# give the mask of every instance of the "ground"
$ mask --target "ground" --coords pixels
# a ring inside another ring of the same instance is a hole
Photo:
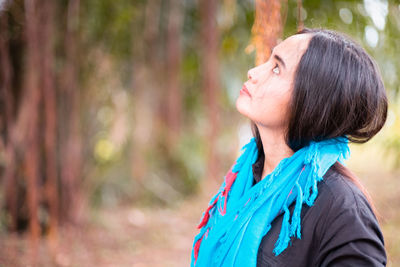
[[[52,249],[52,247],[46,239],[40,241],[38,257],[38,266],[161,266],[189,266],[191,249],[193,240],[198,231],[195,227],[200,218],[199,212],[205,204],[201,205],[194,203],[201,203],[193,199],[175,208],[157,208],[121,207],[110,209],[102,209],[94,215],[95,219],[85,227],[77,228],[63,228],[60,232],[56,249]],[[0,266],[30,266],[31,256],[28,252],[29,248],[29,240],[26,236],[9,235],[0,237]]]

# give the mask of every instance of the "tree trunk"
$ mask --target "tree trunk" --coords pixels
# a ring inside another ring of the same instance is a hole
[[[48,236],[52,239],[56,239],[59,218],[58,217],[59,202],[58,195],[58,179],[57,175],[56,150],[55,146],[57,141],[56,136],[57,119],[56,105],[55,77],[54,70],[54,64],[55,60],[54,55],[54,41],[53,36],[55,35],[54,26],[54,16],[55,6],[53,0],[45,0],[42,9],[43,16],[42,19],[42,34],[41,38],[42,48],[42,90],[44,107],[45,123],[44,136],[45,164],[46,168],[45,171],[46,175],[45,192],[46,199],[49,209],[49,229]]]
[[[26,142],[26,149],[24,157],[24,168],[27,187],[27,201],[29,213],[29,226],[32,243],[32,250],[33,263],[35,263],[38,246],[38,242],[40,234],[40,228],[38,216],[38,212],[39,198],[38,194],[39,178],[39,133],[38,129],[39,121],[39,107],[41,95],[41,91],[39,85],[39,77],[38,66],[40,66],[39,56],[39,15],[37,2],[33,0],[25,0],[25,11],[27,51],[26,55],[27,65],[26,78],[24,81],[24,90],[23,100],[21,108],[21,120],[26,126]]]
[[[70,0],[68,4],[67,17],[67,28],[64,45],[66,53],[66,59],[65,68],[63,76],[63,82],[64,118],[66,122],[66,136],[62,137],[62,154],[64,158],[61,168],[62,185],[63,189],[62,204],[65,210],[65,219],[74,224],[80,224],[84,218],[85,202],[81,190],[81,163],[82,159],[81,150],[80,108],[79,102],[78,73],[79,68],[78,55],[78,45],[79,39],[78,33],[80,0]]]
[[[0,91],[3,101],[3,124],[5,135],[4,142],[1,143],[1,149],[4,149],[5,159],[5,168],[3,176],[3,180],[5,200],[5,205],[11,217],[10,228],[11,231],[16,231],[17,227],[17,196],[15,170],[15,154],[12,130],[14,127],[14,100],[12,92],[12,88],[13,70],[11,62],[9,47],[8,16],[6,11],[0,14],[0,64],[1,68],[0,75]]]
[[[216,21],[218,2],[215,0],[201,0],[200,3],[201,24],[202,58],[202,66],[201,70],[202,76],[202,84],[205,95],[205,105],[206,107],[208,120],[206,136],[208,142],[207,147],[207,167],[206,176],[216,181],[219,167],[217,155],[216,144],[219,125],[219,110],[217,102],[219,93],[219,83],[218,79],[219,75],[218,56],[218,33]]]
[[[167,39],[167,64],[166,68],[167,76],[167,95],[165,99],[167,99],[167,116],[168,138],[168,147],[172,148],[180,134],[181,120],[181,111],[182,103],[180,89],[180,83],[179,79],[180,75],[180,69],[181,51],[180,40],[182,25],[182,21],[183,17],[182,12],[182,4],[180,0],[170,0]]]
[[[161,9],[161,0],[150,0],[146,3],[144,15],[143,13],[145,23],[142,29],[138,29],[136,25],[132,26],[132,87],[132,98],[133,108],[132,113],[134,127],[131,136],[132,143],[131,152],[131,161],[132,163],[131,174],[134,180],[139,184],[144,182],[144,178],[148,172],[148,167],[144,156],[149,149],[152,149],[156,135],[159,131],[165,112],[161,111],[157,89],[160,83],[160,74],[165,72],[163,69],[164,65],[157,61],[156,53],[159,42],[159,24]]]
[[[303,19],[301,14],[302,8],[302,0],[297,0],[297,30],[299,31],[303,29],[304,27]]]
[[[256,65],[259,65],[267,61],[270,56],[272,48],[277,44],[278,38],[282,38],[281,37],[283,30],[283,21],[281,17],[281,6],[287,4],[287,0],[279,1],[281,0],[256,0],[255,15],[255,20],[252,29],[253,39],[252,37],[252,42],[255,46],[256,50]]]

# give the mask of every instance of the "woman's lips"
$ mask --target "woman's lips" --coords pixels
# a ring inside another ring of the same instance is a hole
[[[251,95],[246,86],[244,84],[242,88],[240,91],[241,94],[245,94],[249,96],[250,98],[251,96]]]

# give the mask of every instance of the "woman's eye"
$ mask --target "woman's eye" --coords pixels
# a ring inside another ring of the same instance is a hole
[[[279,66],[277,63],[274,68],[272,70],[275,74],[279,74],[280,73]]]

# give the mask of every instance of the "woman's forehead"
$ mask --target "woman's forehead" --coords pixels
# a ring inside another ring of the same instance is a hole
[[[297,63],[306,50],[311,39],[312,35],[310,34],[297,34],[289,37],[284,40],[277,45],[273,49],[273,53],[280,56],[287,64],[289,66],[297,65]]]
[[[305,51],[312,36],[311,34],[296,34],[291,36],[290,36],[281,42],[272,49],[277,53],[280,52],[298,51],[301,52],[301,51]]]

